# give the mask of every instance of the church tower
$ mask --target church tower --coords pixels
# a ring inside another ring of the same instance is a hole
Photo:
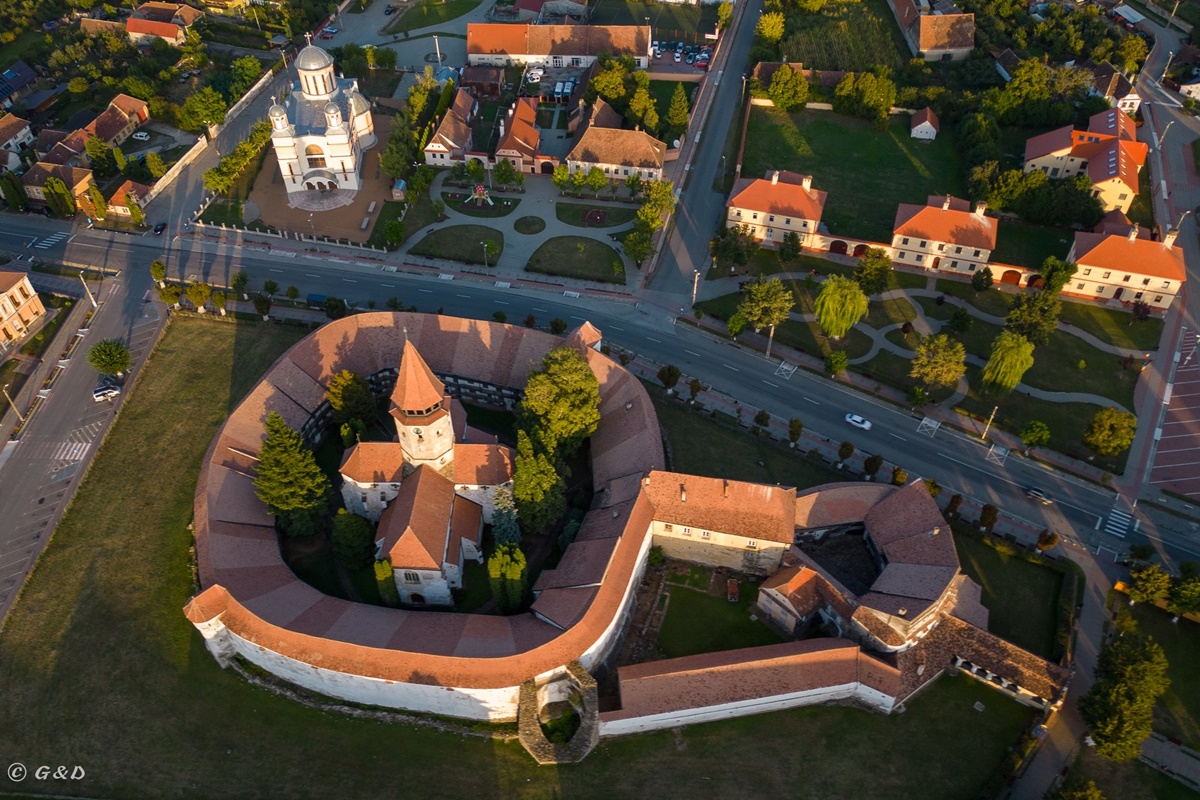
[[[402,352],[397,381],[391,397],[391,414],[395,419],[401,449],[406,469],[427,465],[440,472],[446,471],[452,463],[454,454],[454,438],[449,406],[449,398],[442,383],[433,373],[411,342],[406,341]]]

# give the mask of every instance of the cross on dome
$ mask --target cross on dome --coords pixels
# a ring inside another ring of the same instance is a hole
[[[306,32],[305,35],[306,40],[306,44],[311,46],[312,40],[312,33],[310,32]]]

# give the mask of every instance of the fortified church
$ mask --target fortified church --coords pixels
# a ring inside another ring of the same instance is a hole
[[[377,143],[370,103],[359,91],[357,80],[335,75],[333,59],[326,51],[312,44],[310,35],[309,43],[297,56],[295,62],[298,77],[288,98],[281,103],[275,100],[268,110],[272,144],[286,188],[289,206],[318,211],[350,204],[361,186],[364,153]]]

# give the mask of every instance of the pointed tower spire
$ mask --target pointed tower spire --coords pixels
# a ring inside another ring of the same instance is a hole
[[[444,384],[437,378],[420,355],[413,344],[406,339],[403,347],[396,385],[391,397],[393,408],[393,414],[409,417],[431,413],[441,408],[445,392]]]

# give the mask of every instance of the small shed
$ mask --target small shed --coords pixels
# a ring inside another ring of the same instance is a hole
[[[394,183],[392,189],[392,199],[396,201],[406,201],[407,195],[407,187],[406,182],[402,179],[397,179]]]
[[[938,118],[931,108],[925,107],[912,115],[910,125],[910,138],[931,141],[935,139],[940,129]]]
[[[477,99],[485,99],[498,98],[501,94],[504,77],[504,71],[501,67],[469,66],[463,69],[460,85],[471,92]]]

